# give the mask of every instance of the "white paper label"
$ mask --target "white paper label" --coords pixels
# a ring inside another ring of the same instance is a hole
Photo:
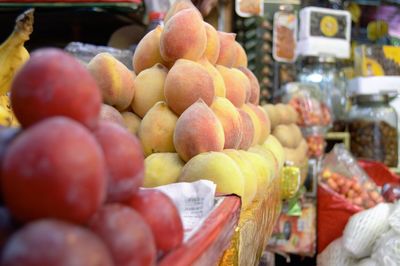
[[[216,204],[215,198],[216,184],[207,180],[201,180],[191,183],[185,183],[187,182],[168,184],[170,185],[161,186],[154,188],[161,191],[170,197],[176,205],[182,220],[185,232],[184,241],[188,240],[201,225],[203,221],[208,215]]]

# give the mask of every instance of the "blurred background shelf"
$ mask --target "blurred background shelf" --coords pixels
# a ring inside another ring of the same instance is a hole
[[[94,2],[86,1],[55,2],[49,1],[34,2],[28,1],[6,1],[0,2],[0,22],[2,26],[0,29],[0,41],[6,39],[13,29],[16,17],[28,8],[35,8],[35,13],[34,30],[29,41],[25,44],[28,50],[33,50],[39,47],[48,46],[53,46],[63,48],[70,42],[76,41],[98,45],[107,45],[110,37],[116,30],[124,26],[132,25],[136,25],[138,29],[138,36],[144,33],[145,25],[143,25],[144,9],[142,1],[138,0],[132,0],[130,1],[98,1]]]

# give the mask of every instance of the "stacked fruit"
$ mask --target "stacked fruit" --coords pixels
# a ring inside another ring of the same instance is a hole
[[[303,137],[302,132],[298,125],[296,124],[298,121],[298,114],[294,108],[290,105],[280,103],[275,105],[269,104],[263,106],[269,117],[271,121],[271,125],[272,133],[278,140],[284,148],[285,152],[285,161],[291,162],[295,165],[300,167],[307,163],[308,158],[307,157],[308,146],[306,141]]]
[[[5,205],[2,209],[1,217],[9,222],[7,211],[11,216],[13,223],[1,223],[1,237],[6,236],[5,230],[19,229],[7,240],[2,253],[1,265],[105,265],[153,265],[157,258],[157,252],[166,252],[181,244],[183,237],[183,229],[179,214],[173,202],[164,194],[156,190],[139,190],[144,178],[144,157],[139,140],[125,129],[109,121],[99,121],[101,102],[101,93],[91,74],[81,63],[61,50],[48,48],[36,51],[17,74],[12,84],[11,95],[12,108],[21,124],[23,130],[7,129],[1,130],[1,189]]]
[[[270,121],[264,110],[258,105],[260,89],[257,79],[247,67],[247,59],[246,54],[232,33],[217,32],[211,25],[204,22],[202,16],[189,0],[176,1],[166,16],[164,28],[160,26],[146,34],[138,45],[133,57],[133,74],[109,54],[99,54],[88,63],[88,68],[96,80],[103,93],[104,102],[123,113],[125,118],[135,122],[130,124],[133,133],[137,132],[145,153],[145,187],[152,187],[179,181],[194,181],[200,179],[209,179],[217,183],[217,192],[230,194],[235,193],[243,197],[243,206],[247,206],[256,198],[263,196],[269,181],[275,176],[283,164],[282,148],[279,143],[272,144],[273,148],[265,147],[270,145],[264,144],[270,133]],[[258,154],[248,152],[250,146],[257,150]]]

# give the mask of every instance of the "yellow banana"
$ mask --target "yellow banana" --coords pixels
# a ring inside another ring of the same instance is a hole
[[[11,108],[11,104],[10,99],[8,95],[0,95],[0,125],[10,127],[16,127],[20,126]]]
[[[13,32],[0,46],[0,95],[5,95],[10,89],[13,78],[15,74],[19,69],[29,58],[29,52],[25,49],[24,44],[28,39],[33,30],[33,9],[30,9],[18,16]]]

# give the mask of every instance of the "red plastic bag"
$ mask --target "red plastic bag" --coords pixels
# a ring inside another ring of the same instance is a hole
[[[317,249],[319,254],[333,241],[342,235],[343,230],[347,223],[349,218],[354,214],[358,212],[364,210],[360,207],[350,203],[341,196],[332,193],[324,184],[320,184],[318,188],[317,217],[317,232],[318,240]]]
[[[368,160],[359,160],[358,163],[364,170],[375,182],[378,186],[382,186],[387,183],[396,183],[400,184],[400,177],[396,175],[389,170],[387,166],[382,163],[374,161]]]

